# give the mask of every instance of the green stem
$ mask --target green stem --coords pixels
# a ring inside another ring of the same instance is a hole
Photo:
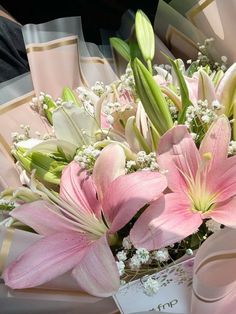
[[[152,63],[150,59],[148,59],[147,62],[148,69],[151,74],[152,74]]]

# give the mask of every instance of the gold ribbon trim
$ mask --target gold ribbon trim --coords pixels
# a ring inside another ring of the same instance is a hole
[[[0,115],[10,111],[22,105],[32,101],[32,99],[35,95],[35,93],[33,92],[31,92],[26,94],[22,97],[21,98],[20,96],[18,100],[14,99],[13,101],[9,101],[9,102],[5,104],[0,106]]]
[[[211,4],[214,0],[207,0],[203,1],[199,3],[198,3],[191,8],[186,14],[187,19],[191,22],[196,26],[197,26],[195,21],[194,20],[195,16],[202,12],[203,12],[203,10]]]
[[[68,39],[63,41],[51,43],[46,45],[31,46],[26,49],[27,54],[28,53],[33,52],[37,52],[42,51],[49,50],[57,48],[64,46],[72,45],[77,44],[77,38],[72,38],[74,39]]]
[[[6,230],[5,235],[2,244],[2,246],[0,250],[0,273],[1,275],[4,269],[5,265],[9,253],[13,238],[14,232],[16,230],[9,228],[7,229]]]

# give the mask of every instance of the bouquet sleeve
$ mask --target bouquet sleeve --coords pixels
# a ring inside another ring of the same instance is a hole
[[[107,83],[117,78],[109,63],[95,44],[85,42],[82,29],[81,17],[67,17],[54,20],[49,22],[36,25],[34,24],[28,24],[23,27],[23,34],[27,52],[33,84],[36,95],[43,91],[55,98],[60,96],[61,89],[65,86],[74,89],[78,86],[91,86],[97,81],[102,80]]]

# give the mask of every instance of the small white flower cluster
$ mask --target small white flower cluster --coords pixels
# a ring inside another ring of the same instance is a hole
[[[150,256],[149,251],[144,248],[138,248],[135,253],[131,258],[129,262],[129,267],[130,265],[131,270],[138,270],[141,266],[142,264],[146,264],[149,260]]]
[[[120,79],[121,83],[118,88],[119,91],[126,90],[124,89],[131,91],[135,94],[135,83],[134,79],[133,72],[130,65],[128,65],[126,69],[126,71],[124,75],[121,75]]]
[[[44,94],[46,93],[41,92],[40,93],[39,97],[34,97],[32,98],[32,102],[30,103],[30,107],[35,111],[41,114],[42,112],[43,107],[44,105],[44,100],[45,96],[49,97],[50,98],[52,97],[49,95]]]
[[[116,262],[117,264],[118,269],[120,277],[121,276],[123,276],[125,272],[125,261],[127,261],[128,257],[127,255],[132,248],[133,247],[129,237],[130,236],[123,238],[122,245],[124,249],[124,250],[118,252],[116,255],[118,261]]]
[[[111,125],[114,123],[114,119],[113,114],[117,112],[122,113],[126,111],[134,109],[132,108],[134,107],[130,104],[123,105],[117,101],[115,102],[107,102],[104,106],[103,111],[106,115],[106,119],[107,123]]]
[[[78,94],[78,98],[86,112],[91,116],[94,116],[95,112],[94,103],[94,99],[92,99],[92,96],[88,90],[84,87],[78,87],[76,90],[76,91]]]
[[[82,169],[87,169],[85,170],[90,171],[92,170],[96,160],[100,154],[100,150],[96,149],[94,146],[90,145],[88,146],[83,146],[78,150],[76,155],[74,158],[75,161],[79,164]]]
[[[146,152],[142,151],[141,151],[137,153],[137,155],[136,160],[128,160],[126,163],[126,169],[127,173],[131,173],[136,171],[139,170],[149,170],[153,171],[160,170],[159,166],[156,159],[156,154],[153,152],[149,153],[151,154],[146,154]]]
[[[106,87],[102,81],[96,81],[94,86],[91,87],[91,89],[97,96],[101,97],[102,94],[106,91]]]
[[[152,296],[156,294],[160,288],[161,286],[160,282],[156,279],[151,277],[152,276],[148,277],[148,279],[143,282],[142,283],[143,289],[145,294],[149,296]]]
[[[231,155],[236,155],[236,141],[230,141],[228,149],[228,154]]]
[[[206,226],[210,232],[214,233],[220,230],[221,228],[221,224],[217,222],[212,219],[210,219],[206,221]]]
[[[190,128],[192,123],[197,121],[198,120],[204,124],[206,124],[210,123],[216,119],[218,115],[217,116],[217,111],[221,109],[222,107],[218,101],[213,101],[210,107],[207,100],[201,101],[203,100],[199,100],[197,104],[198,105],[192,105],[187,108],[185,125],[189,128]]]
[[[187,248],[189,249],[186,249],[186,255],[191,256],[193,255],[193,250],[191,248]]]
[[[162,263],[163,262],[167,262],[170,258],[169,252],[167,248],[163,248],[156,251],[153,251],[152,254],[152,259]]]
[[[167,98],[167,100],[169,108],[169,110],[173,119],[176,120],[178,117],[178,110],[176,106],[170,101],[169,102]]]
[[[227,64],[228,58],[225,56],[221,56],[220,60],[216,61],[214,61],[210,53],[211,53],[211,48],[215,40],[213,39],[215,38],[209,38],[204,41],[204,44],[199,44],[198,42],[198,47],[199,49],[197,62],[199,66],[205,66],[210,65],[212,71],[210,71],[210,73],[213,71],[220,71],[218,70],[226,71],[227,69]]]
[[[158,68],[164,69],[165,70],[169,72],[170,73],[171,73],[172,67],[168,64],[159,64],[161,65],[154,64],[153,67],[153,71],[155,71],[157,75],[159,73]]]
[[[124,237],[122,243],[122,247],[123,245],[124,249],[129,250],[133,247],[132,244],[132,243],[129,236],[128,237]]]
[[[30,137],[30,127],[29,125],[25,125],[21,124],[20,127],[22,129],[23,133],[13,132],[11,134],[13,144],[16,143],[20,142],[21,141],[28,140]]]
[[[159,269],[161,263],[165,263],[169,261],[171,257],[170,258],[169,252],[167,248],[163,248],[155,251],[149,252],[146,248],[141,248],[135,249],[132,244],[130,240],[129,236],[124,238],[122,243],[123,249],[116,254],[118,271],[121,277],[125,274],[127,267],[127,275],[131,271],[138,272],[143,265],[156,265]]]
[[[106,120],[109,125],[112,125],[114,122],[114,117],[111,115],[115,112],[120,112],[122,107],[120,103],[118,102],[107,102],[104,106],[103,110],[106,115]]]
[[[125,263],[122,261],[116,261],[116,263],[119,273],[120,277],[124,275],[125,271]]]

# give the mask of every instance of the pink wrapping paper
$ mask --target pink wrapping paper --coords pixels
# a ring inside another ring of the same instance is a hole
[[[26,46],[28,58],[35,92],[37,96],[42,91],[48,93],[54,98],[59,97],[64,86],[74,89],[80,85],[87,85],[79,66],[79,63],[77,41],[77,36],[69,36],[63,38],[44,43],[30,44]]]
[[[30,132],[34,137],[37,130],[43,135],[51,132],[51,129],[47,122],[41,118],[38,114],[31,109],[29,103],[34,95],[35,93],[31,92],[27,94],[17,98],[5,104],[0,106],[0,192],[4,189],[8,187],[16,188],[21,185],[18,172],[16,171],[16,167],[11,154],[12,139],[11,135],[13,132],[17,132],[22,133],[22,129],[20,127],[21,124],[30,125]]]
[[[13,160],[6,148],[0,143],[0,169],[0,192],[9,187],[16,188],[21,185],[21,183],[19,179],[19,175],[16,168],[15,164]]]
[[[209,237],[199,250],[196,256],[194,266],[193,290],[192,299],[192,314],[199,314],[208,313],[221,314],[225,313],[230,314],[235,314],[236,298],[236,274],[235,270],[236,264],[236,230],[227,228],[220,231]]]

